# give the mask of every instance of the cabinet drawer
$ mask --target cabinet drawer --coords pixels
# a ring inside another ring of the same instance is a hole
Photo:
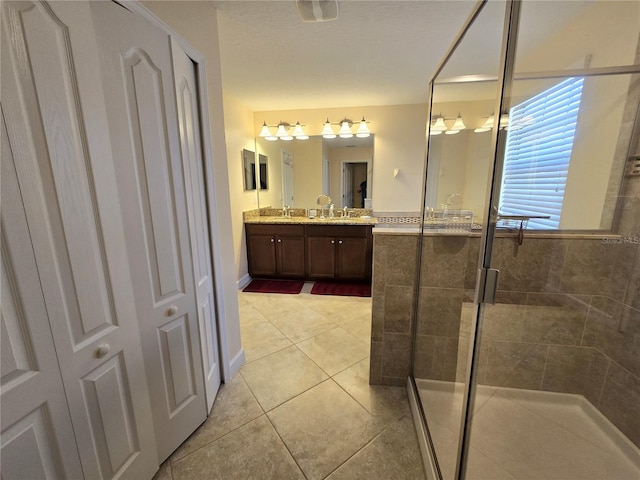
[[[367,237],[371,231],[371,226],[361,225],[307,225],[307,235],[310,237],[314,236],[325,237]]]
[[[265,235],[288,236],[304,236],[304,225],[300,224],[292,225],[266,224],[245,224],[246,231],[248,235]]]

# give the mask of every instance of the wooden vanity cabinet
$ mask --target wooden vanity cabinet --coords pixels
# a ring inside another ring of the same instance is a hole
[[[371,226],[353,225],[308,225],[307,230],[307,278],[316,280],[323,279],[366,281],[371,279],[372,245],[372,239]]]
[[[303,225],[246,224],[248,264],[251,277],[284,278],[305,278],[305,238]]]

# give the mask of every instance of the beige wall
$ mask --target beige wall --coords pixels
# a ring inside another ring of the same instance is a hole
[[[166,1],[160,2],[146,1],[142,4],[204,55],[206,60],[207,89],[214,176],[215,199],[216,209],[214,221],[220,234],[216,240],[220,250],[219,263],[215,265],[217,273],[222,277],[223,309],[226,337],[221,339],[228,354],[230,365],[225,366],[227,375],[233,375],[244,359],[240,335],[236,280],[236,269],[234,265],[234,238],[230,231],[232,221],[226,146],[225,141],[225,127],[221,80],[220,58],[216,11],[210,3],[194,1]]]
[[[258,204],[258,197],[255,190],[244,191],[243,169],[241,158],[241,153],[243,149],[255,151],[254,141],[252,137],[253,129],[253,113],[241,103],[225,95],[224,102],[228,167],[228,177],[230,200],[232,233],[233,238],[236,279],[241,281],[248,271],[244,225],[241,212],[257,208]]]

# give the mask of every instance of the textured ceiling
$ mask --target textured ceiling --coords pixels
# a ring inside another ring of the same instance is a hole
[[[474,6],[475,1],[339,0],[339,19],[330,22],[304,23],[298,15],[295,2],[291,0],[235,1],[214,1],[218,10],[224,91],[255,111],[375,105],[411,104],[427,102],[427,84],[438,63]]]
[[[254,111],[285,110],[358,106],[415,104],[427,101],[427,85],[444,55],[476,4],[475,0],[339,0],[339,15],[336,21],[310,23],[301,21],[294,0],[213,0],[218,16],[224,95],[231,95]],[[475,73],[494,73],[498,63],[505,4],[502,0],[492,0],[473,26],[455,57],[443,73],[445,77]],[[547,36],[558,30],[594,2],[588,1],[526,1],[520,33],[519,55],[523,55]],[[468,93],[482,96],[481,89]],[[487,98],[496,94],[492,88]]]

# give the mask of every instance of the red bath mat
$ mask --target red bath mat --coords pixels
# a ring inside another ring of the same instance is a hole
[[[353,283],[330,282],[326,281],[317,281],[313,286],[310,293],[318,295],[352,296],[363,297],[371,297],[371,284]]]
[[[248,286],[243,289],[244,292],[269,293],[292,294],[299,294],[304,285],[304,281],[292,280],[282,280],[260,279],[253,279]]]

